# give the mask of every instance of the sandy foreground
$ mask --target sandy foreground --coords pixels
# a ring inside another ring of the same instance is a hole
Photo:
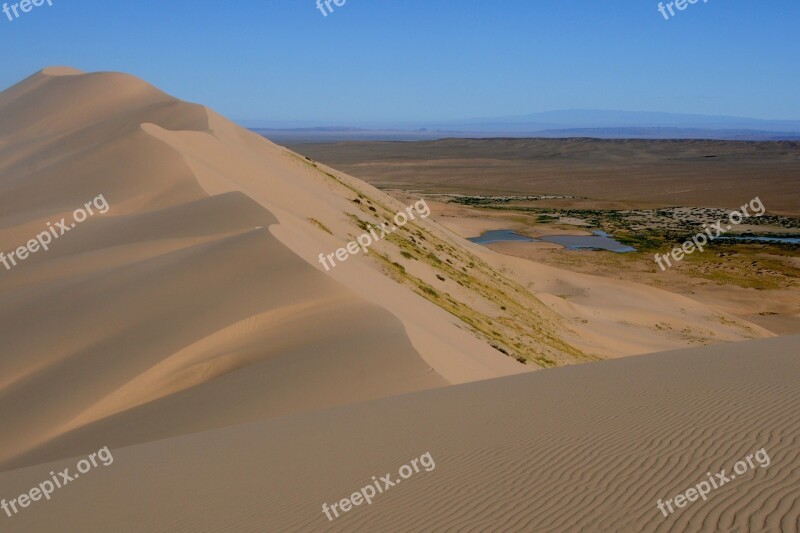
[[[55,497],[1,523],[7,531],[233,532],[260,531],[796,531],[800,524],[800,429],[798,376],[800,336],[794,336],[626,358],[415,393],[303,415],[245,425],[114,450],[114,463],[94,470],[58,491]],[[419,472],[330,522],[322,512],[322,502],[334,503],[389,473],[395,482],[400,467],[429,451],[436,467]],[[728,477],[736,462],[764,447],[770,465],[750,470],[665,518],[655,504],[671,498],[724,469]],[[79,457],[0,474],[3,497],[21,492],[47,478],[47,473],[75,465]]]
[[[271,143],[199,105],[182,102],[133,77],[116,73],[86,74],[62,66],[40,72],[0,94],[0,251],[11,252],[63,218],[68,226],[75,210],[102,194],[109,208],[70,228],[50,244],[0,274],[0,499],[11,500],[104,445],[114,453],[114,464],[94,470],[11,518],[0,510],[0,531],[290,531],[565,530],[578,524],[633,531],[688,519],[707,527],[796,521],[797,337],[774,338],[770,331],[687,297],[635,283],[575,273],[500,254],[466,240],[431,219],[419,219],[327,272],[317,254],[332,252],[363,232],[363,224],[385,222],[408,205],[358,180]],[[655,515],[655,500],[688,487],[700,468],[716,468],[764,446],[776,464],[665,521]],[[365,507],[327,524],[321,502],[333,502],[429,450],[437,465]],[[537,372],[532,370],[680,348],[685,350]]]

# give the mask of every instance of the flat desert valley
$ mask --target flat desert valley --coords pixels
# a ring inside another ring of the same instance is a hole
[[[447,139],[439,141],[277,145],[200,104],[186,103],[131,75],[51,66],[0,93],[0,246],[11,266],[0,266],[0,496],[0,532],[555,531],[797,531],[800,526],[800,244],[800,143],[790,142],[668,141],[565,139]],[[742,205],[765,207],[722,239],[662,271],[653,259]],[[598,230],[631,252],[569,248],[559,237],[597,237]],[[511,232],[525,239],[480,244],[472,240],[491,231]]]
[[[421,142],[349,142],[292,144],[290,148],[352,174],[400,198],[410,192],[428,197],[440,223],[463,237],[475,237],[486,231],[509,229],[535,238],[550,235],[588,235],[599,227],[637,248],[637,254],[579,253],[551,243],[496,242],[488,245],[492,250],[577,272],[635,281],[705,302],[780,334],[800,333],[800,248],[795,238],[794,245],[763,242],[718,242],[712,253],[687,255],[679,267],[662,272],[653,259],[653,254],[666,251],[700,229],[703,224],[723,217],[758,196],[769,214],[740,224],[732,235],[800,235],[800,197],[796,175],[800,177],[800,142],[747,142],[695,140],[509,139],[449,139]]]

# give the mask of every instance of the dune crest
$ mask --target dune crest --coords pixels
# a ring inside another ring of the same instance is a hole
[[[99,441],[116,448],[252,421],[606,357],[765,335],[742,321],[713,325],[718,313],[687,300],[669,300],[662,291],[517,264],[513,266],[428,219],[413,222],[328,274],[317,262],[318,253],[335,251],[374,224],[389,220],[406,205],[367,184],[298,155],[236,125],[204,106],[183,102],[134,77],[119,73],[83,73],[62,66],[43,70],[0,94],[0,250],[12,250],[100,193],[110,202],[110,212],[90,219],[20,267],[0,273],[0,424],[16,438],[0,442],[0,470],[85,452]],[[705,329],[693,338],[671,337],[647,325],[662,318],[675,320],[687,304]],[[619,301],[652,301],[652,316],[631,320],[642,308],[633,304],[617,315],[602,300],[615,293]],[[565,284],[590,296],[567,303],[554,299]],[[621,322],[632,334],[624,346],[618,341]],[[18,405],[26,405],[26,417],[19,417]]]
[[[62,76],[77,75],[84,74],[84,72],[80,70],[67,66],[50,66],[52,67],[47,67],[41,70],[40,73],[45,75],[52,76]]]

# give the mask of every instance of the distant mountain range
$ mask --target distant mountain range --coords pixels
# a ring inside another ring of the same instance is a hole
[[[723,140],[762,141],[795,141],[800,140],[800,133],[752,130],[746,129],[714,129],[692,128],[662,127],[619,127],[615,128],[574,128],[543,130],[536,132],[536,136],[553,138],[576,137],[588,137],[606,139],[700,139]]]
[[[682,114],[655,112],[639,112],[604,110],[558,110],[525,115],[468,119],[460,121],[391,123],[313,124],[305,122],[242,121],[242,124],[272,139],[300,141],[351,140],[417,140],[450,137],[572,137],[672,139],[769,140],[800,140],[800,120],[774,120],[724,116]]]
[[[524,131],[528,132],[552,130],[573,129],[649,128],[654,129],[670,128],[700,130],[753,130],[763,132],[776,132],[800,135],[800,120],[770,120],[723,116],[682,114],[655,112],[639,112],[604,110],[558,110],[526,115],[476,119],[442,123],[433,127],[443,127],[449,129],[464,129],[478,131]]]

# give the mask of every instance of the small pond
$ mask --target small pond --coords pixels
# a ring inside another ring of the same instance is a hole
[[[484,233],[480,236],[468,239],[473,242],[484,245],[497,242],[549,242],[561,245],[570,250],[605,250],[620,253],[632,252],[636,249],[623,244],[617,241],[611,236],[599,230],[593,231],[593,235],[587,236],[565,235],[557,235],[545,236],[538,239],[528,237],[511,230],[492,230]]]

